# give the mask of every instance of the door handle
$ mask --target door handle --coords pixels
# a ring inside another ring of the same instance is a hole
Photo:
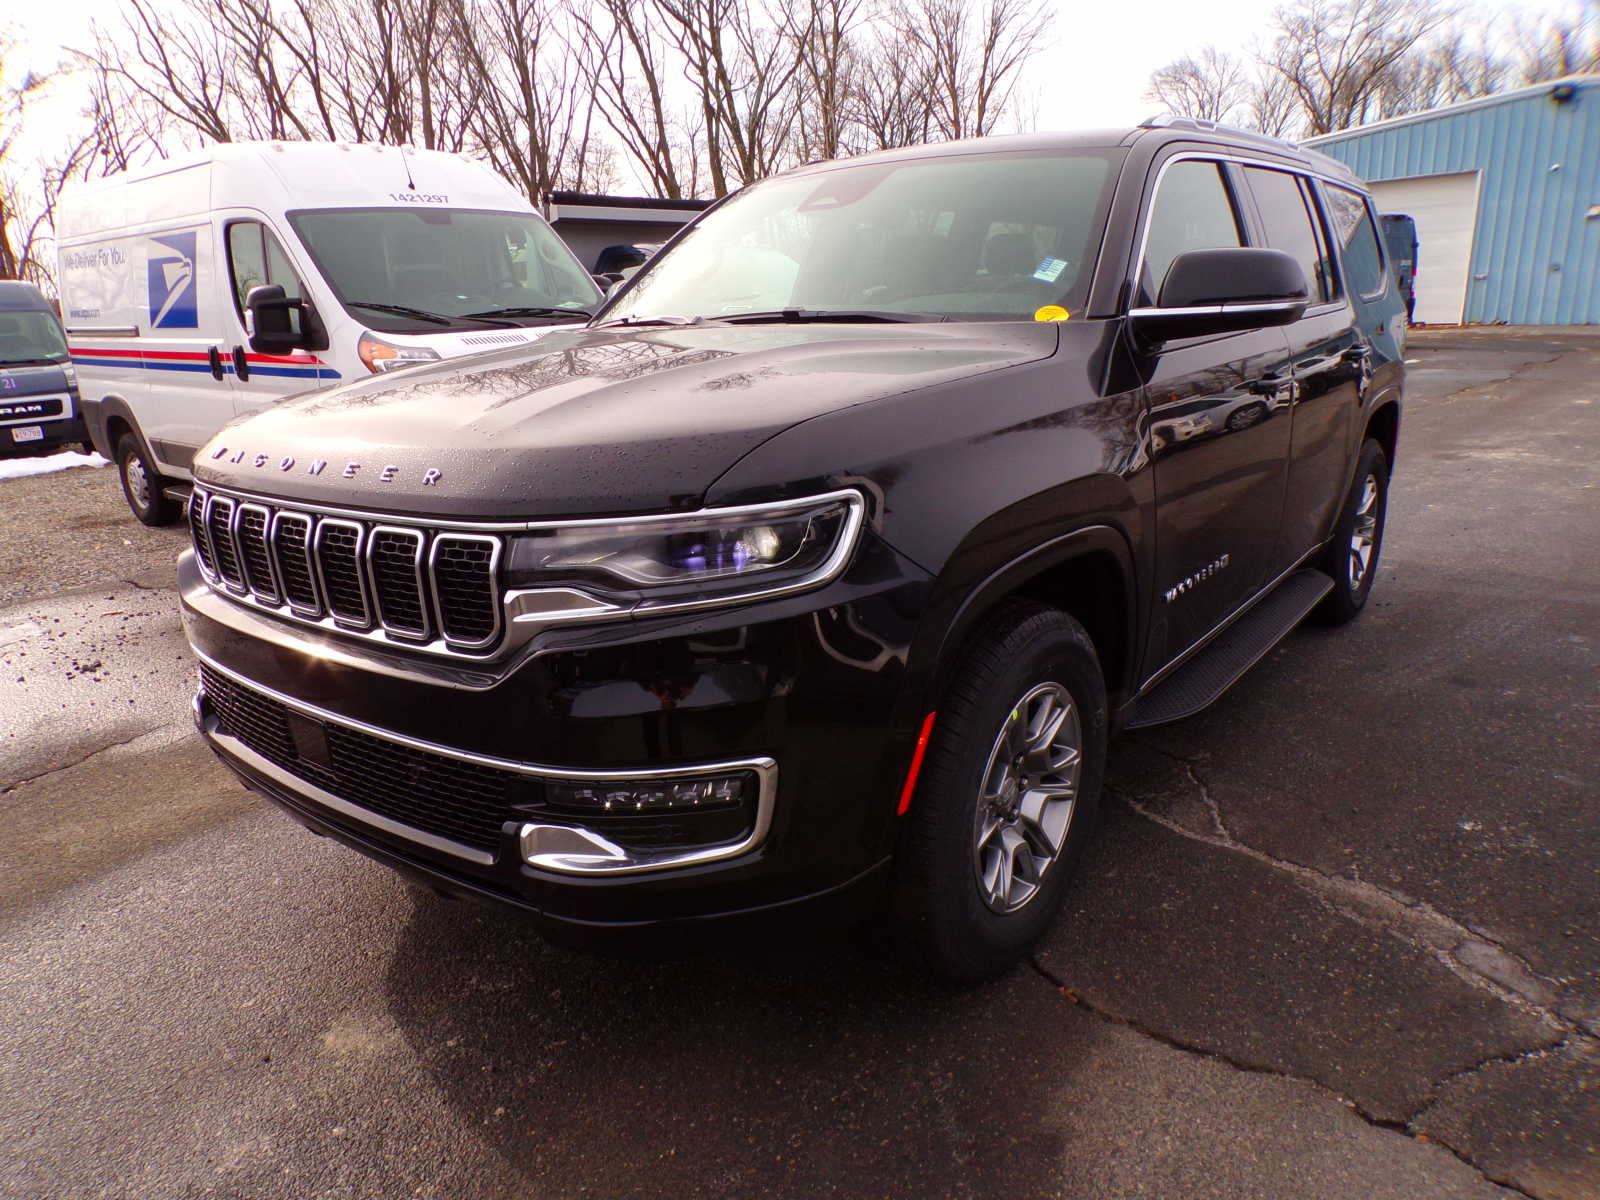
[[[207,356],[211,374],[214,379],[220,381],[224,379],[224,370],[222,356],[217,346],[208,347]]]
[[[250,372],[246,354],[242,346],[236,345],[232,352],[234,369],[237,378],[242,381],[247,381],[250,376]]]

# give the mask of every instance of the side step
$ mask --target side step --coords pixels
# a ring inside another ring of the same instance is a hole
[[[1334,585],[1333,579],[1317,569],[1302,569],[1286,579],[1176,671],[1141,698],[1125,728],[1131,729],[1161,724],[1189,717],[1208,707],[1300,623]]]
[[[188,484],[177,483],[163,486],[162,493],[165,498],[178,503],[187,503],[191,490]]]

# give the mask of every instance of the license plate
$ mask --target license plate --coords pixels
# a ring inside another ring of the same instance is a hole
[[[11,435],[14,442],[19,443],[42,441],[44,437],[44,431],[41,425],[14,427],[11,431]]]

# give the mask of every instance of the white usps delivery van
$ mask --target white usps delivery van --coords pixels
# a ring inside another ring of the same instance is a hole
[[[99,450],[118,465],[128,503],[139,520],[152,525],[174,521],[194,452],[226,422],[292,394],[421,362],[517,345],[586,319],[602,297],[592,277],[523,196],[485,166],[443,152],[338,143],[232,143],[77,185],[63,194],[56,220],[62,312],[90,436]]]

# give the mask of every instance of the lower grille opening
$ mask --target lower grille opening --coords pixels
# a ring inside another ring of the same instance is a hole
[[[518,819],[512,805],[530,799],[537,782],[520,775],[410,748],[345,727],[308,719],[274,699],[237,684],[208,666],[201,666],[201,685],[223,730],[283,770],[350,803],[413,828],[481,850],[497,852],[503,822]]]
[[[347,802],[406,826],[480,850],[498,854],[503,824],[531,820],[585,827],[630,850],[650,852],[727,844],[747,836],[754,823],[758,788],[752,775],[736,799],[709,802],[701,810],[631,811],[594,811],[591,806],[563,803],[559,788],[548,796],[545,781],[517,772],[467,762],[395,743],[336,723],[315,720],[273,698],[235,681],[207,664],[201,664],[201,688],[223,730],[284,771]]]

